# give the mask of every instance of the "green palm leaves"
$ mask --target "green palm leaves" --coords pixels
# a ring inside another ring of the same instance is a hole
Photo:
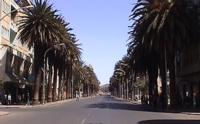
[[[73,95],[73,87],[72,82],[74,66],[78,66],[81,60],[80,55],[81,57],[81,49],[77,39],[75,35],[70,32],[73,29],[69,27],[69,23],[66,22],[61,15],[59,15],[57,10],[52,7],[54,6],[50,4],[45,0],[34,0],[32,4],[33,4],[33,8],[25,10],[23,14],[22,18],[19,22],[19,37],[22,43],[27,45],[30,49],[33,48],[34,54],[34,75],[35,79],[34,92],[34,96],[33,100],[37,105],[39,97],[39,91],[42,84],[43,90],[47,81],[48,83],[48,101],[52,101],[52,94],[53,96],[53,101],[62,99],[64,89],[70,88],[71,98]],[[59,98],[57,99],[56,93],[57,85],[57,78],[59,78],[59,90],[58,94]],[[45,92],[43,91],[43,102],[45,98]],[[44,73],[49,69],[49,73]],[[46,79],[47,75],[49,76],[48,80]],[[41,77],[43,72],[43,78]],[[54,78],[52,81],[52,76]],[[43,83],[40,81],[43,80]],[[52,88],[53,86],[53,92]],[[68,94],[70,93],[65,93]]]
[[[190,6],[186,0],[138,0],[133,7],[132,12],[129,19],[133,22],[131,26],[130,25],[131,31],[129,32],[130,36],[130,41],[128,44],[128,56],[130,57],[130,61],[129,65],[133,73],[129,76],[134,75],[135,79],[137,75],[144,75],[148,74],[149,80],[149,96],[150,104],[153,104],[153,99],[158,99],[153,97],[158,97],[158,92],[157,83],[158,71],[161,77],[162,83],[162,88],[161,97],[164,109],[167,105],[163,102],[167,102],[166,76],[168,71],[169,71],[170,84],[169,88],[170,92],[170,104],[175,105],[175,96],[174,94],[176,89],[175,70],[175,65],[176,53],[181,51],[190,45],[194,44],[194,38],[197,31],[197,22],[194,21],[196,17],[194,13],[195,7],[191,5]]]

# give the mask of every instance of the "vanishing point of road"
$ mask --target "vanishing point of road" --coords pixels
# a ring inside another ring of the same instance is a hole
[[[178,113],[156,112],[150,111],[150,109],[141,105],[127,102],[119,100],[109,96],[99,96],[95,97],[83,99],[79,101],[72,100],[72,101],[52,105],[35,107],[27,108],[21,108],[3,109],[3,111],[7,111],[11,114],[4,116],[0,116],[0,124],[200,124],[199,117],[200,115],[197,116],[189,115],[185,113]]]

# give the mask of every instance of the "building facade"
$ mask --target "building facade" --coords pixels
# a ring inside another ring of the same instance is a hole
[[[27,101],[30,97],[31,99],[32,91],[32,50],[29,50],[26,45],[22,45],[19,39],[18,38],[18,26],[17,24],[20,19],[22,15],[21,11],[23,11],[23,7],[31,5],[30,1],[26,0],[0,0],[0,32],[1,30],[0,37],[0,99],[2,103],[6,104],[6,103],[8,96],[11,96],[11,103],[14,104],[18,104]]]

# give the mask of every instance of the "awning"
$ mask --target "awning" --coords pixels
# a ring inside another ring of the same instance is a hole
[[[9,43],[10,42],[2,42],[0,45],[6,46],[11,48],[13,50],[13,54],[17,55],[17,51],[18,52],[22,53],[22,56],[25,60],[27,55],[28,56],[31,57],[31,55],[30,51],[22,47],[17,46]]]

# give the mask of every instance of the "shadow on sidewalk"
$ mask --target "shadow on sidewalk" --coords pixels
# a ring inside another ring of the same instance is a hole
[[[139,124],[200,124],[200,120],[144,120],[146,121],[141,121],[137,123]]]

